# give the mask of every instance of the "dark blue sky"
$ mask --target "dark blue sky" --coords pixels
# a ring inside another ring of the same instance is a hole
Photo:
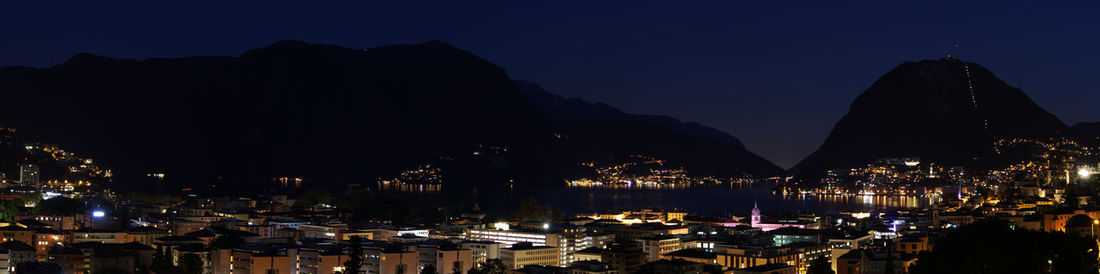
[[[292,39],[362,48],[442,39],[504,67],[513,78],[537,82],[555,93],[608,103],[633,113],[665,114],[719,128],[741,138],[748,148],[787,168],[818,147],[834,123],[844,115],[850,102],[879,76],[904,61],[939,58],[959,43],[958,56],[984,65],[1068,123],[1100,120],[1100,79],[1096,76],[1100,53],[1100,6],[1094,0],[1051,5],[1034,1],[1006,2],[871,1],[864,3],[825,1],[723,1],[683,4],[672,1],[572,2],[552,1],[544,6],[520,0],[469,5],[468,1],[389,1],[385,3],[296,1],[291,3],[228,1],[106,1],[95,5],[84,1],[6,1],[0,4],[0,65],[51,66],[81,51],[126,58],[173,57],[196,55],[234,55],[278,41]]]

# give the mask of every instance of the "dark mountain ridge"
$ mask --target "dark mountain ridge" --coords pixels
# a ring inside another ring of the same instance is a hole
[[[924,160],[950,165],[977,166],[987,165],[999,156],[992,146],[996,140],[1006,138],[1048,139],[1067,135],[1069,128],[1056,117],[1036,104],[1022,91],[1005,83],[988,70],[976,64],[954,59],[946,59],[903,63],[880,78],[854,101],[848,112],[835,126],[821,146],[792,170],[801,177],[811,179],[822,175],[824,170],[855,167],[881,158],[896,157],[918,157]]]
[[[19,67],[0,68],[0,91],[8,99],[0,101],[0,121],[47,140],[94,157],[115,170],[117,182],[144,187],[147,172],[166,173],[166,181],[173,186],[213,186],[225,190],[255,191],[257,186],[276,177],[301,177],[326,187],[341,187],[346,184],[367,185],[423,163],[445,162],[449,184],[491,187],[513,182],[522,185],[560,184],[560,162],[601,144],[567,147],[574,150],[559,151],[554,135],[561,128],[531,103],[504,70],[468,52],[437,41],[411,45],[395,45],[363,50],[285,40],[235,57],[196,57],[125,60],[81,53],[64,63],[47,69]],[[747,170],[758,176],[775,170],[754,168],[774,166],[757,157],[762,163],[726,161],[704,170],[730,175]],[[653,153],[646,149],[660,146],[679,147],[681,143],[651,144],[641,142],[634,153]],[[488,155],[470,154],[481,147],[503,147],[508,152]],[[734,147],[744,148],[728,141],[712,143]],[[666,134],[692,136],[671,130]]]
[[[562,131],[585,138],[585,151],[594,156],[601,155],[627,155],[643,151],[652,153],[660,158],[671,159],[675,162],[702,171],[713,174],[719,173],[723,170],[729,170],[731,166],[744,175],[777,175],[783,172],[781,168],[745,149],[740,140],[724,132],[692,122],[683,122],[670,116],[629,114],[604,103],[590,103],[578,98],[566,98],[549,92],[533,83],[518,80],[517,85],[537,110],[546,115]]]
[[[1100,122],[1082,122],[1072,125],[1071,129],[1082,134],[1090,135],[1095,136],[1100,136]]]
[[[174,59],[123,60],[84,54],[49,69],[10,68],[0,72],[0,87],[19,104],[5,104],[2,114],[12,124],[61,143],[72,144],[107,159],[123,176],[156,172],[167,172],[169,180],[180,184],[256,182],[279,176],[306,177],[336,185],[343,183],[371,184],[377,178],[417,164],[433,153],[466,155],[472,142],[516,147],[517,162],[530,155],[542,123],[524,102],[503,70],[468,53],[439,42],[384,47],[364,50],[287,41],[245,53],[239,57],[193,57]],[[135,182],[141,178],[121,178]]]

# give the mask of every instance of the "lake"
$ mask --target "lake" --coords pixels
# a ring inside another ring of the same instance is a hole
[[[758,183],[741,185],[734,184],[730,187],[702,187],[682,189],[615,189],[593,188],[558,188],[518,191],[511,195],[517,200],[529,197],[535,197],[540,204],[548,204],[556,210],[563,210],[568,213],[583,213],[628,208],[644,208],[683,209],[695,214],[729,213],[746,214],[752,209],[754,203],[758,203],[761,210],[764,214],[772,213],[806,211],[822,214],[833,214],[843,211],[861,211],[874,213],[902,209],[922,208],[939,201],[938,198],[924,198],[916,196],[793,195],[784,196],[771,193],[774,184]]]

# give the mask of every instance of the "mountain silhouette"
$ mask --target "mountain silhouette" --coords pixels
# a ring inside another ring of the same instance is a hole
[[[855,99],[846,115],[838,122],[820,147],[790,171],[810,180],[822,176],[824,170],[857,167],[880,158],[905,157],[917,157],[926,162],[973,167],[987,165],[995,161],[999,156],[993,144],[999,139],[1026,138],[1042,140],[1062,136],[1067,133],[1068,127],[1056,117],[1036,104],[1020,89],[1010,86],[981,66],[956,59],[946,58],[939,60],[928,60],[917,62],[905,62],[881,77]]]
[[[782,174],[783,170],[769,161],[745,149],[740,140],[724,132],[695,123],[684,122],[668,116],[629,114],[606,104],[587,102],[578,98],[566,98],[549,92],[533,83],[518,80],[517,85],[539,113],[548,117],[560,132],[567,132],[569,139],[578,140],[577,145],[564,151],[576,151],[572,155],[590,158],[623,157],[633,154],[646,154],[688,167],[693,171],[712,175],[739,176],[769,176]]]
[[[1095,138],[1100,138],[1100,122],[1081,122],[1074,125],[1070,128],[1076,132],[1076,133],[1081,134]]]
[[[148,187],[147,173],[165,173],[165,182],[175,187],[207,187],[230,191],[254,191],[277,177],[301,177],[320,186],[337,188],[348,184],[371,185],[379,179],[425,163],[436,163],[446,167],[447,184],[493,187],[508,183],[523,185],[560,184],[566,162],[598,145],[569,146],[570,150],[559,151],[561,125],[539,110],[502,68],[443,42],[433,41],[412,45],[394,45],[363,50],[285,40],[235,57],[218,56],[127,60],[82,53],[52,68],[0,67],[0,88],[8,99],[0,102],[0,121],[49,142],[63,144],[70,150],[93,157],[115,171],[117,183],[134,187]],[[724,176],[746,171],[758,176],[773,171],[768,161],[741,161],[730,155],[718,163],[701,164],[701,168]],[[722,151],[747,154],[736,140],[716,131],[710,133]],[[635,145],[639,148],[678,147],[681,143]],[[672,127],[663,127],[673,134],[688,136]],[[597,134],[586,132],[578,135],[611,136],[618,133]],[[498,153],[477,153],[494,147]],[[634,153],[661,153],[657,150]]]

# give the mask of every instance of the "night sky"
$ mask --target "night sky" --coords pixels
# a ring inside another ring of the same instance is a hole
[[[197,55],[235,55],[281,40],[300,40],[362,48],[441,39],[504,67],[514,79],[535,81],[554,93],[608,103],[632,113],[669,115],[715,127],[741,138],[749,148],[786,169],[814,150],[844,113],[852,100],[879,76],[904,61],[938,58],[949,52],[987,67],[1010,84],[1023,89],[1038,103],[1070,124],[1085,121],[1100,121],[1100,82],[1096,65],[1100,60],[1100,2],[1090,1],[1044,5],[1036,1],[971,3],[916,1],[877,1],[850,4],[833,1],[719,1],[689,6],[668,1],[576,2],[549,1],[557,5],[534,5],[525,0],[472,5],[462,1],[399,1],[411,3],[320,3],[300,0],[292,3],[228,1],[109,1],[105,4],[91,4],[86,1],[6,1],[0,4],[0,65],[52,66],[81,51],[123,58],[174,57]]]

